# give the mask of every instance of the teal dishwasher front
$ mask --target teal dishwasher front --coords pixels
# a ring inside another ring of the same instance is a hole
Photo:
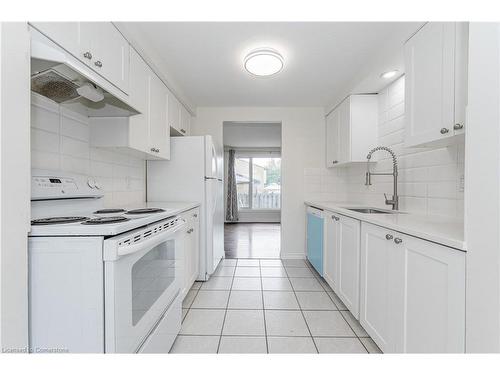
[[[324,223],[323,210],[312,207],[307,207],[307,258],[319,274],[323,277],[323,249],[324,227]]]

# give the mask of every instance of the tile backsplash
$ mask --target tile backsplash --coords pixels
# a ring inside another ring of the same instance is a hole
[[[397,154],[399,167],[398,186],[401,210],[416,213],[433,214],[457,217],[463,217],[463,191],[461,180],[464,173],[464,146],[463,141],[451,146],[439,148],[404,148],[404,75],[381,91],[378,95],[379,108],[378,145],[390,147]],[[366,165],[362,164],[335,169],[319,168],[309,169],[304,172],[306,183],[306,191],[310,199],[346,201],[388,208],[384,203],[384,192],[391,196],[393,189],[391,176],[373,176],[371,186],[364,186]],[[370,168],[373,172],[392,172],[392,161],[389,155],[383,152],[377,152],[378,162]]]
[[[31,158],[32,168],[55,170],[88,176],[92,176],[103,185],[105,207],[116,207],[128,204],[140,203],[145,201],[145,161],[129,155],[109,149],[92,147],[89,143],[89,134],[88,117],[59,105],[56,103],[36,94],[32,94],[31,109]]]

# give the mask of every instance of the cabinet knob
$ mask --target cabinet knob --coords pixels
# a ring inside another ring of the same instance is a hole
[[[198,217],[198,214],[193,214],[193,217],[196,217],[194,218]]]
[[[186,133],[186,130],[184,129],[179,130],[184,134]]]
[[[96,66],[100,68],[103,66],[102,62],[98,60],[98,61],[95,62],[95,66]]]
[[[332,163],[333,164],[335,164],[339,162],[337,160],[333,160]]]
[[[459,130],[463,129],[464,125],[459,123],[456,123],[453,128],[455,129],[453,130]]]
[[[386,234],[385,238],[387,239],[385,240],[392,240],[393,239],[393,235],[389,234]]]
[[[400,238],[395,238],[394,241],[396,244],[400,244],[404,241]]]
[[[339,221],[339,217],[337,217],[333,215],[332,214],[332,219],[336,221]]]
[[[151,148],[150,150],[151,152],[155,152],[156,149],[155,148]]]
[[[92,56],[91,52],[88,51],[84,53],[83,56],[85,58],[90,60],[91,58],[92,60]]]
[[[158,154],[160,151],[160,149],[157,148],[156,151]]]
[[[441,128],[440,133],[443,134],[447,134],[449,131],[449,129],[447,128]]]

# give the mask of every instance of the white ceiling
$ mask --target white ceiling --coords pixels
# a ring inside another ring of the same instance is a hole
[[[380,51],[394,50],[398,56],[404,42],[422,23],[367,22],[291,23],[268,22],[262,23],[152,22],[118,23],[118,25],[136,46],[154,60],[154,65],[167,77],[180,97],[196,106],[328,106],[338,93],[361,77],[372,59],[380,59]],[[284,56],[285,66],[283,71],[271,78],[257,78],[250,75],[244,70],[242,62],[247,52],[258,47],[270,47],[276,49]],[[390,67],[390,60],[381,65]]]

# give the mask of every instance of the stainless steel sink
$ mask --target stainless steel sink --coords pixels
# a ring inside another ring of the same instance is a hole
[[[392,214],[399,213],[396,211],[391,211],[381,210],[370,208],[347,208],[345,209],[361,213],[370,214]]]

